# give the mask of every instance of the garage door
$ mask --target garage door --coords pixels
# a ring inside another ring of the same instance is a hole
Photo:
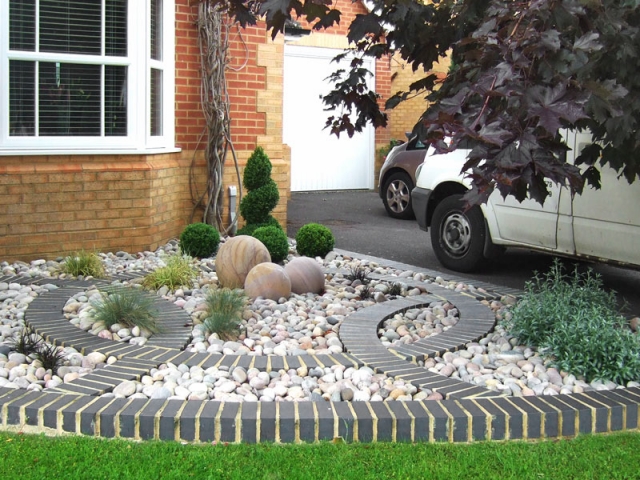
[[[374,146],[374,129],[369,126],[364,131],[349,138],[347,134],[342,134],[339,139],[324,129],[326,118],[332,114],[325,111],[320,97],[332,89],[325,79],[338,68],[337,63],[331,63],[331,58],[343,51],[334,49],[294,46],[285,45],[284,74],[283,139],[291,148],[291,191],[367,189],[373,188]],[[373,60],[367,68],[373,72]],[[347,64],[343,60],[341,68],[347,68]]]

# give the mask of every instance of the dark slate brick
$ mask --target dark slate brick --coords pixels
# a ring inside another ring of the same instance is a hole
[[[544,396],[544,401],[558,409],[560,411],[559,418],[559,423],[561,423],[561,428],[558,434],[564,436],[573,436],[577,434],[575,427],[577,413],[576,409],[565,403],[562,398],[566,395],[560,396]]]
[[[453,425],[450,426],[453,430],[453,442],[465,442],[469,441],[469,431],[472,425],[471,420],[465,411],[459,406],[457,402],[450,400],[444,400],[439,402],[439,406],[446,410],[453,418]]]
[[[542,419],[543,425],[543,432],[541,433],[541,437],[553,438],[561,435],[559,428],[559,424],[561,413],[555,408],[538,397],[531,396],[526,398],[527,401],[538,409],[543,415]]]
[[[594,392],[590,392],[588,395],[595,400],[605,405],[610,412],[609,419],[608,431],[618,431],[624,429],[624,405],[609,396],[604,395],[602,391],[598,391]]]
[[[279,434],[279,440],[283,443],[293,443],[295,440],[296,410],[296,406],[294,402],[278,402],[278,412]]]
[[[268,367],[270,371],[277,371],[281,370],[285,368],[285,364],[284,357],[276,355],[271,355],[270,354],[269,359]]]
[[[221,441],[226,442],[236,442],[236,419],[240,404],[233,402],[222,402],[222,412],[220,416],[221,436]]]
[[[199,440],[202,442],[211,442],[215,440],[216,417],[222,405],[222,402],[212,401],[207,401],[198,419],[199,425]]]
[[[34,426],[37,426],[39,421],[39,411],[46,407],[47,405],[60,398],[60,395],[56,394],[48,393],[41,393],[36,400],[29,404],[25,406],[25,410],[26,424]]]
[[[407,409],[405,402],[388,402],[384,403],[378,402],[371,402],[376,412],[380,405],[386,406],[391,411],[392,421],[395,421],[396,427],[396,436],[395,441],[400,442],[409,442],[413,441],[412,422],[412,418]],[[380,437],[379,440],[383,440]]]
[[[58,400],[55,401],[46,407],[43,413],[43,426],[50,428],[57,429],[57,414],[59,410],[65,407],[71,403],[79,397],[75,395],[60,395]]]
[[[354,424],[355,420],[347,402],[336,402],[331,404],[338,417],[338,437],[342,438],[344,441],[351,442],[354,440]]]
[[[268,360],[267,356],[255,356],[254,358],[253,367],[261,371],[266,371],[267,367],[267,360]]]
[[[369,405],[373,413],[373,417],[375,417],[377,426],[376,441],[393,441],[393,430],[394,416],[388,406],[391,403],[403,403],[401,402],[370,402]],[[354,405],[362,403],[360,402],[354,402]],[[360,418],[357,408],[355,413],[358,413],[358,418]]]
[[[88,396],[96,395],[100,393],[100,391],[94,388],[89,388],[79,385],[72,383],[65,383],[67,384],[62,384],[56,387],[56,390],[66,393],[69,393],[83,395],[90,395]]]
[[[490,440],[503,440],[506,438],[507,430],[506,417],[504,412],[496,406],[492,399],[479,399],[475,401],[481,407],[491,416],[491,425]]]
[[[192,441],[196,440],[196,419],[198,414],[203,406],[204,401],[188,401],[181,413],[179,421],[180,435],[180,439],[186,441]]]
[[[511,402],[525,412],[527,420],[527,425],[526,438],[533,439],[542,438],[542,413],[526,399],[530,397],[512,397]]]
[[[204,369],[217,366],[224,356],[220,354],[211,354],[202,362],[201,367]]]
[[[31,392],[31,395],[27,390],[22,390],[22,395],[13,399],[8,402],[4,402],[4,406],[7,410],[7,424],[20,424],[20,412],[21,408],[32,401],[37,397],[33,394],[36,392]]]
[[[626,395],[627,391],[624,389],[616,389],[618,390],[600,392],[600,394],[624,405],[625,414],[624,416],[626,429],[635,429],[639,428],[638,405],[640,398],[633,396],[635,399]]]
[[[304,442],[315,442],[315,427],[316,423],[315,406],[315,402],[297,402],[298,414],[298,427],[300,440]]]
[[[509,439],[523,439],[525,434],[524,429],[524,417],[523,412],[516,407],[509,399],[499,397],[494,400],[494,403],[500,407],[508,416],[508,429]]]
[[[80,433],[87,435],[96,435],[95,426],[96,413],[103,408],[113,400],[113,398],[95,397],[91,397],[92,402],[84,407],[80,413]]]
[[[300,359],[303,364],[309,369],[314,368],[318,366],[318,361],[317,361],[315,356],[311,355],[302,355],[304,356],[300,356]],[[256,357],[256,361],[258,358],[262,358],[260,357]]]
[[[579,400],[579,398],[573,395],[559,395],[559,400],[575,411],[574,415],[577,416],[578,422],[578,432],[575,431],[575,426],[572,425],[573,428],[565,427],[563,419],[563,436],[565,431],[567,432],[573,430],[573,435],[580,433],[584,434],[593,432],[592,431],[593,420],[596,414],[594,410],[591,409],[589,405]]]
[[[374,439],[374,433],[377,434],[374,430],[374,422],[372,414],[367,405],[368,402],[352,402],[351,406],[355,414],[355,419],[358,429],[358,436],[357,441],[371,443]]]
[[[474,401],[468,400],[463,400],[458,403],[471,417],[470,421],[471,439],[475,441],[483,440],[487,440],[487,418],[486,414]]]
[[[226,367],[230,369],[237,359],[237,355],[224,355],[222,359],[219,363],[218,367]]]
[[[108,438],[112,438],[116,436],[116,430],[115,419],[118,412],[130,401],[123,398],[115,398],[111,403],[100,412],[98,413],[100,422],[100,436]]]
[[[252,444],[258,441],[257,435],[258,415],[258,402],[245,402],[242,404],[241,421],[241,442]]]
[[[602,401],[603,397],[596,395],[596,392],[587,392],[589,393],[577,394],[575,395],[576,399],[595,410],[595,431],[592,433],[609,432],[609,422],[610,414],[613,418],[613,414],[610,409]],[[619,404],[619,409],[618,414],[621,420],[622,412],[622,408]]]
[[[276,403],[268,402],[260,402],[260,436],[259,441],[276,442],[276,426],[277,418]]]
[[[434,424],[433,433],[433,439],[436,441],[449,441],[449,429],[451,426],[450,417],[440,404],[442,402],[423,401],[422,404],[429,412],[433,419]]]
[[[285,369],[288,370],[293,369],[297,369],[302,365],[299,356],[286,356],[288,357],[284,357],[285,365]]]
[[[413,441],[418,442],[426,442],[430,440],[431,420],[426,411],[427,402],[403,402],[413,416],[415,424]],[[396,403],[401,403],[399,402],[390,402],[389,405]]]
[[[167,400],[164,408],[161,414],[159,429],[159,436],[160,440],[176,440],[176,426],[178,422],[177,414],[184,404],[186,402],[182,400]]]
[[[318,440],[334,440],[334,427],[333,404],[329,402],[317,402],[315,403],[317,410],[318,434]]]
[[[148,400],[144,399],[133,399],[130,404],[125,407],[118,415],[119,430],[118,435],[119,437],[128,438],[134,438],[136,434],[136,414],[147,404]]]
[[[80,396],[74,402],[68,405],[61,410],[63,419],[62,420],[62,427],[64,431],[73,432],[80,430],[80,425],[77,424],[76,417],[79,411],[95,400],[95,397]]]
[[[239,355],[238,361],[236,363],[236,367],[241,367],[247,369],[249,369],[252,362],[252,356],[246,355]]]
[[[145,440],[154,439],[156,434],[155,427],[155,416],[160,409],[165,405],[165,400],[149,400],[139,413],[138,419],[139,427],[138,426],[140,438]]]

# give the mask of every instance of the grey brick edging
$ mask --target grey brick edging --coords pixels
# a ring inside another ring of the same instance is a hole
[[[496,392],[432,373],[413,362],[434,354],[455,350],[489,332],[494,326],[493,313],[470,296],[428,284],[429,294],[386,302],[353,313],[344,320],[340,332],[347,354],[285,357],[259,357],[199,354],[179,350],[189,341],[184,328],[186,313],[165,301],[164,309],[168,329],[156,345],[131,346],[100,339],[69,325],[60,313],[70,291],[77,291],[83,284],[42,279],[41,283],[59,283],[63,288],[37,298],[27,310],[26,321],[50,341],[63,345],[71,345],[85,353],[97,351],[118,357],[117,362],[74,381],[43,392],[0,388],[0,413],[2,426],[27,425],[92,436],[185,441],[198,443],[217,442],[317,442],[340,437],[346,441],[368,442],[379,441],[410,442],[423,441],[469,442],[477,440],[498,440],[573,437],[580,434],[633,430],[639,428],[640,388],[632,388],[567,395],[532,397],[500,397]],[[374,370],[441,393],[446,397],[443,401],[373,402],[227,402],[106,398],[99,396],[124,380],[139,379],[151,368],[168,361],[206,366],[218,365],[254,367],[264,370],[335,365],[370,366]],[[460,322],[445,332],[394,352],[380,345],[376,332],[378,324],[399,311],[443,300],[451,302],[460,311]],[[418,268],[349,252],[339,252],[403,270],[425,271]],[[518,292],[483,283],[484,290],[509,294]],[[441,275],[427,270],[429,276]]]

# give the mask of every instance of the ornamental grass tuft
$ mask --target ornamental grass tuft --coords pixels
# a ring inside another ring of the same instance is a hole
[[[155,290],[165,286],[172,290],[182,287],[191,287],[197,272],[192,263],[191,257],[179,255],[173,255],[168,258],[165,267],[161,267],[145,276],[142,283],[145,288]]]
[[[575,267],[572,275],[565,274],[562,264],[556,258],[549,272],[542,277],[536,274],[532,281],[526,283],[524,295],[511,312],[511,318],[503,323],[508,332],[527,345],[537,346],[551,361],[555,367],[581,377],[589,382],[596,379],[610,380],[620,384],[640,379],[640,338],[632,333],[624,317],[615,310],[616,303],[615,294],[603,290],[601,278],[590,269],[581,275]]]
[[[129,328],[136,326],[142,329],[146,329],[152,333],[159,333],[161,329],[157,322],[158,310],[154,305],[154,298],[148,294],[141,290],[133,287],[114,287],[101,292],[101,298],[91,302],[92,312],[92,316],[95,320],[100,322],[109,330],[113,324],[119,324]]]
[[[203,324],[208,332],[217,334],[222,340],[229,340],[237,337],[241,329],[242,315],[247,299],[242,290],[238,289],[233,290],[226,288],[210,290],[206,296],[205,300],[206,310],[206,315],[203,320]]]
[[[105,276],[105,271],[101,258],[94,252],[89,252],[81,250],[65,258],[65,259],[61,267],[62,271],[68,275],[101,278]]]

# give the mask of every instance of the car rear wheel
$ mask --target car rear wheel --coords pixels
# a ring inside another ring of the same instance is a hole
[[[383,202],[386,210],[390,217],[401,219],[412,219],[414,215],[411,204],[411,191],[414,186],[412,181],[409,175],[403,172],[395,172],[387,179],[383,187]]]
[[[452,270],[462,272],[470,272],[482,266],[486,260],[483,253],[486,235],[488,234],[482,212],[479,206],[474,206],[465,211],[465,203],[462,199],[462,195],[451,195],[440,202],[435,208],[431,224],[430,233],[432,246],[436,256],[443,266]]]

